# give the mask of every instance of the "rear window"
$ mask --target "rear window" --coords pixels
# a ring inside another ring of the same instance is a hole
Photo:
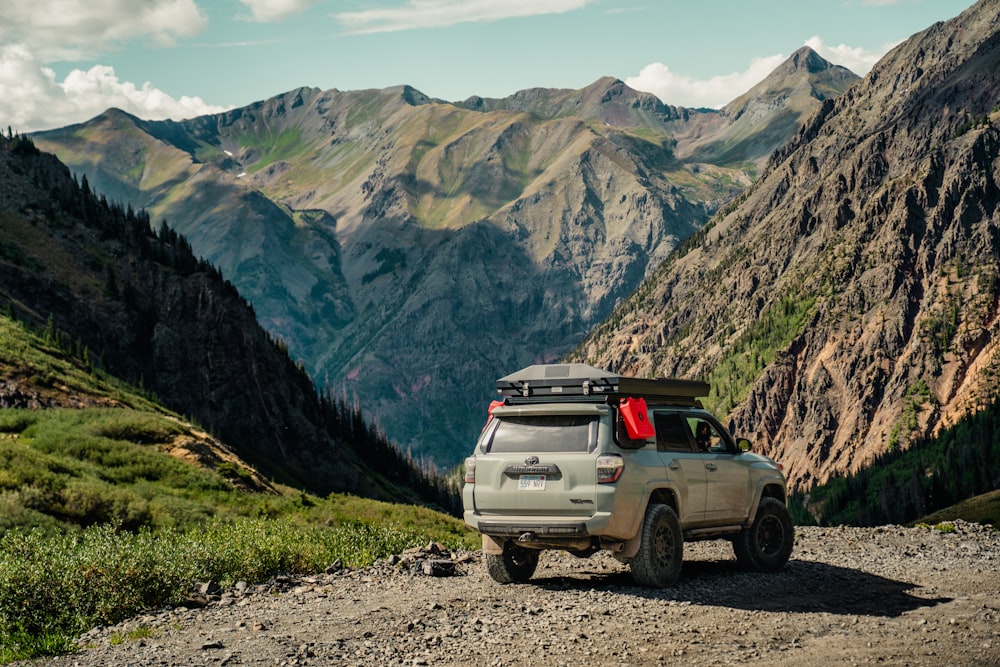
[[[486,451],[496,453],[535,452],[589,452],[597,447],[598,420],[596,416],[582,415],[540,415],[538,416],[514,416],[501,418]]]

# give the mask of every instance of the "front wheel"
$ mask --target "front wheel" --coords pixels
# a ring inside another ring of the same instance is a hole
[[[753,523],[748,527],[743,529],[733,540],[733,548],[738,562],[747,569],[765,572],[774,572],[780,570],[790,558],[794,541],[794,531],[790,515],[784,503],[774,498],[762,498]]]
[[[672,586],[679,577],[683,555],[683,536],[678,518],[673,508],[664,504],[651,504],[647,509],[642,528],[639,550],[630,563],[633,577],[637,583],[643,586],[661,588]]]
[[[497,582],[503,584],[526,582],[533,575],[538,563],[540,552],[536,550],[523,548],[508,541],[504,545],[502,554],[485,554],[488,573]]]

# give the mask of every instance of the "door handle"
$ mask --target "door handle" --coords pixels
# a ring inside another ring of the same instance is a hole
[[[675,461],[674,461],[667,465],[672,470],[676,471],[681,468],[680,464]]]
[[[713,463],[709,462],[705,463],[705,468],[710,471],[714,471],[717,470],[717,466]]]

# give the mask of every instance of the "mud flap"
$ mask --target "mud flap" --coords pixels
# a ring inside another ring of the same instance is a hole
[[[624,546],[621,550],[614,554],[615,558],[623,562],[627,562],[637,554],[640,547],[642,534],[641,535],[641,529],[638,533],[624,542]]]
[[[483,534],[482,537],[482,548],[484,553],[498,555],[503,554],[503,548],[504,540],[499,539]]]

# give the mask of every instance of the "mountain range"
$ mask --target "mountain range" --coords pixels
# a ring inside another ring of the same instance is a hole
[[[180,122],[149,122],[113,109],[85,123],[34,135],[37,147],[52,152],[109,199],[148,211],[155,227],[163,218],[250,301],[260,322],[326,391],[359,398],[387,435],[404,449],[448,466],[462,460],[479,430],[494,379],[524,365],[561,359],[721,207],[750,186],[761,168],[811,113],[847,89],[858,78],[804,47],[760,84],[719,111],[673,107],[608,77],[580,90],[529,89],[503,99],[472,98],[455,103],[432,99],[410,87],[356,91],[300,89],[233,111]]]
[[[929,436],[994,402],[1000,387],[1000,270],[1000,1],[983,0],[951,21],[936,24],[893,49],[866,76],[840,96],[828,98],[792,140],[772,155],[759,179],[681,247],[583,343],[571,358],[643,376],[708,377],[714,389],[709,402],[763,451],[780,459],[795,487],[801,488],[870,466],[879,457]]]

